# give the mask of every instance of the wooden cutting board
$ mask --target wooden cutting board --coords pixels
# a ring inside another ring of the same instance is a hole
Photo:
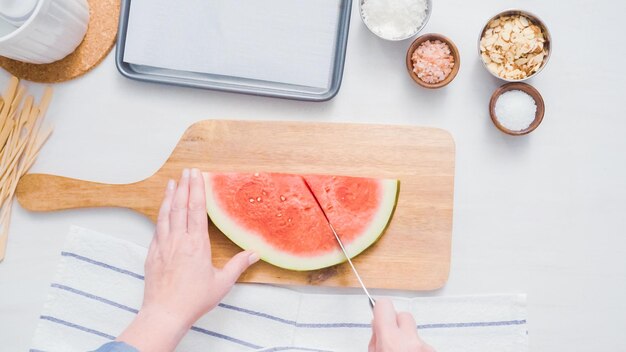
[[[29,174],[22,178],[17,189],[17,198],[24,208],[35,211],[47,211],[86,207],[123,207],[135,210],[155,220],[167,179],[178,178],[183,168],[196,167],[204,171],[312,173],[401,179],[401,188],[397,208],[388,230],[377,243],[355,258],[354,263],[367,286],[375,288],[430,290],[442,287],[447,280],[450,266],[455,152],[454,140],[447,131],[431,128],[354,124],[279,122],[259,122],[209,120],[196,123],[188,129],[165,164],[151,178],[130,184],[103,184],[44,174]],[[309,272],[290,271],[260,262],[245,273],[239,281],[302,285],[359,286],[348,264]],[[211,225],[210,232],[215,265],[221,266],[240,249]]]

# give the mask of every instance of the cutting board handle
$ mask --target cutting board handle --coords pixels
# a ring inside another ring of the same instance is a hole
[[[129,191],[129,184],[106,184],[93,182],[46,174],[27,174],[20,179],[16,192],[17,198],[22,207],[32,211],[46,211],[61,210],[85,207],[132,207],[133,198]]]

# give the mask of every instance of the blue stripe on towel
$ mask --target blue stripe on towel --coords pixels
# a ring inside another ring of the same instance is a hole
[[[502,321],[480,322],[473,322],[451,323],[427,324],[421,325],[417,325],[418,329],[424,329],[447,328],[454,328],[477,327],[504,326],[517,325],[521,325],[526,324],[526,320],[513,320],[509,321]]]
[[[78,324],[73,323],[50,316],[41,316],[40,319],[49,321],[85,332],[100,336],[113,341],[115,337],[94,329],[88,328]],[[194,326],[192,326],[191,330],[199,332],[208,335],[223,339],[254,349],[260,349],[264,347],[257,345],[238,339],[211,331]],[[333,352],[331,351],[298,347],[274,347],[263,352],[273,352],[291,350],[297,351],[318,352]],[[30,349],[30,352],[45,352],[40,350]],[[60,288],[63,286],[61,285],[54,286],[52,287]],[[82,292],[77,290],[73,290],[69,292]]]
[[[302,328],[335,328],[370,328],[371,326],[370,324],[362,323],[296,323],[295,326]]]
[[[316,349],[309,348],[295,347],[280,346],[278,347],[274,347],[262,350],[262,352],[270,352],[289,351],[293,351],[312,352],[331,352],[333,351]]]
[[[40,316],[40,319],[45,320],[72,328],[103,337],[110,340],[114,340],[115,337],[99,331],[85,327],[81,325],[73,323],[63,320],[50,316]]]
[[[132,313],[137,314],[138,310],[96,295],[89,293],[64,285],[53,283],[52,282],[51,287],[69,292],[115,307]],[[256,349],[263,348],[259,346],[246,341],[212,331],[201,328],[192,325],[191,330],[210,336],[222,339],[248,347]]]
[[[61,252],[61,256],[71,257],[92,264],[123,274],[142,280],[144,280],[144,276],[135,273],[124,269],[118,268],[108,264],[91,259],[74,253],[68,252]]]
[[[302,328],[369,328],[371,324],[353,323],[301,323],[291,320],[281,318],[269,314],[248,309],[227,304],[221,303],[217,305],[222,308],[244,313],[251,315],[260,317],[272,320],[297,327]]]
[[[259,349],[263,347],[258,345],[257,345],[229,336],[218,333],[208,330],[196,326],[192,326],[191,329],[193,331],[199,332],[204,334],[207,335],[222,339],[235,343],[248,347],[255,349]]]
[[[219,303],[218,306],[222,308],[231,310],[244,313],[251,315],[260,317],[272,320],[286,324],[296,326],[298,323],[295,321],[281,318],[269,314],[248,309],[227,304],[223,303]]]
[[[68,286],[54,283],[52,282],[51,287],[56,288],[76,294],[110,305],[127,311],[136,314],[138,313],[138,310],[104,298],[82,291],[73,288]]]
[[[301,328],[370,328],[371,324],[355,323],[300,323],[295,321],[282,318],[265,313],[252,310],[227,304],[219,303],[219,307],[247,314],[264,318],[286,324]],[[417,325],[417,329],[461,328],[476,327],[486,327],[503,326],[522,325],[527,323],[526,320],[512,320],[508,321],[474,322],[440,323]],[[70,257],[120,273],[142,280],[144,280],[144,276],[133,272],[110,265],[84,256],[69,252],[61,252],[62,256]],[[106,303],[104,298],[101,298],[100,301]],[[130,307],[125,307],[131,309]]]

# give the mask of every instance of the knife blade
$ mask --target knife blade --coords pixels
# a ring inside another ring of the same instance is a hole
[[[313,191],[307,181],[303,178],[305,184],[316,202],[318,206],[325,218],[332,232],[349,264],[359,283],[369,301],[370,307],[373,309],[375,305],[375,301],[370,294],[365,285],[354,265],[348,253],[347,252],[343,243],[330,221],[326,213],[318,199]]]

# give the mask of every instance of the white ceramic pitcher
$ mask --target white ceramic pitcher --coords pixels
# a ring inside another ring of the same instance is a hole
[[[50,63],[61,59],[73,52],[83,39],[88,27],[89,17],[89,9],[87,0],[0,0],[0,55],[24,62],[38,64]]]

